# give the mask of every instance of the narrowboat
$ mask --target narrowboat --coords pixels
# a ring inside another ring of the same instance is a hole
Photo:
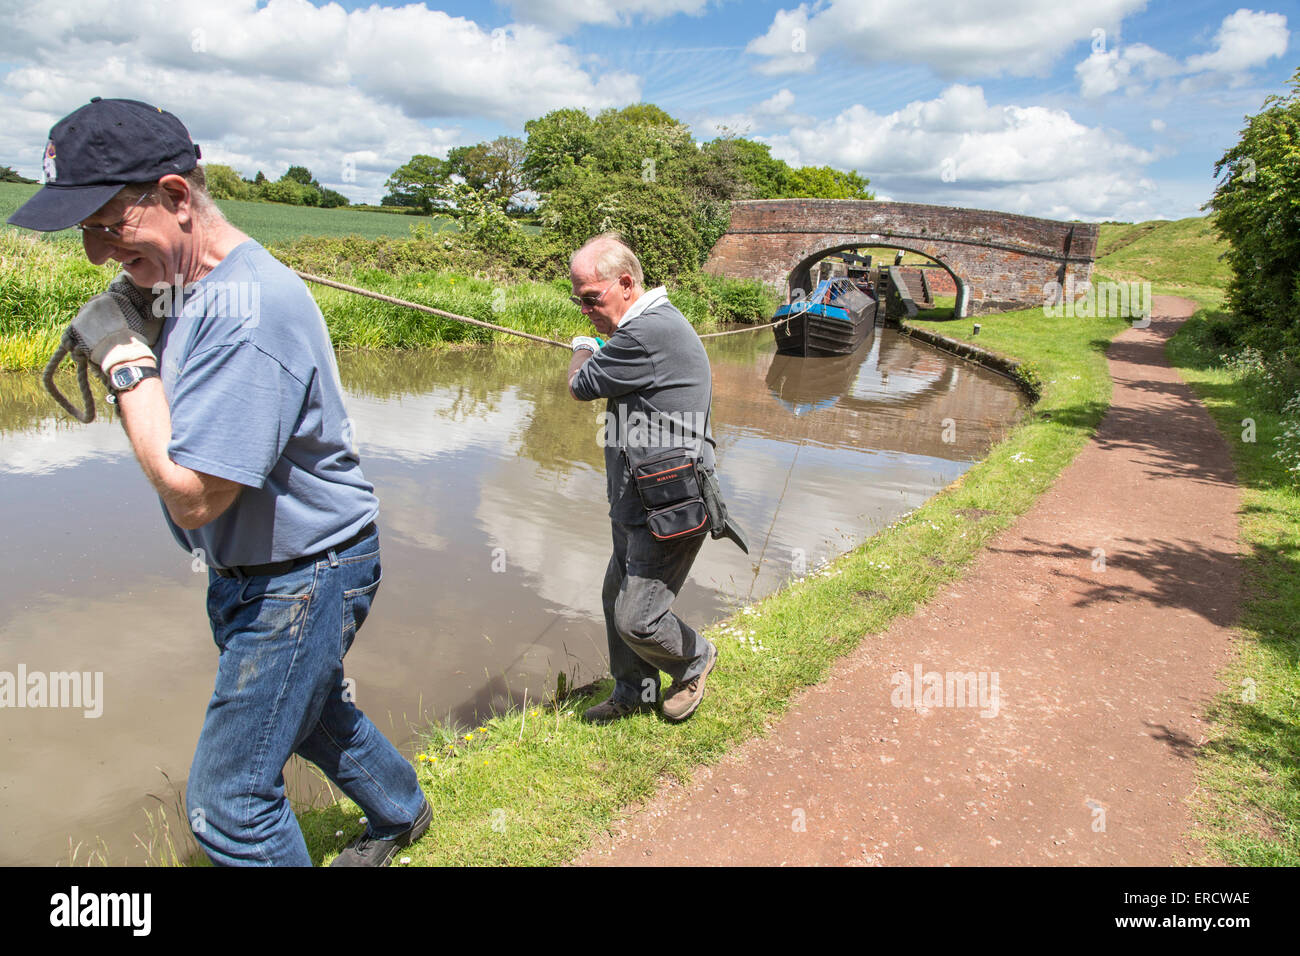
[[[780,323],[773,328],[778,353],[786,355],[811,356],[847,355],[854,352],[874,334],[877,300],[862,292],[848,277],[837,277],[821,281],[807,299],[800,299],[778,308],[772,321]]]

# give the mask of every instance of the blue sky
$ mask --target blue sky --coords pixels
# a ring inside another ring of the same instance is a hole
[[[10,0],[0,12],[0,161],[35,177],[48,126],[95,95],[132,97],[158,104],[182,117],[209,159],[277,177],[292,163],[306,163],[321,180],[357,201],[377,201],[388,172],[417,152],[434,153],[502,134],[522,135],[524,121],[564,105],[592,109],[651,101],[690,125],[702,141],[725,127],[770,144],[774,154],[790,162],[856,169],[883,198],[1006,210],[1055,218],[1138,219],[1194,215],[1213,189],[1213,165],[1269,93],[1284,93],[1300,59],[1291,36],[1296,10],[1278,2],[1256,8],[1229,3],[1092,0],[1089,4],[1008,0],[821,0],[800,5],[729,0],[545,0],[407,5],[289,0],[63,0],[53,9],[34,0]]]

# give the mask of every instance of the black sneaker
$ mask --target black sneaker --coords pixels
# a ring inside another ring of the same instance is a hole
[[[431,824],[431,807],[426,798],[420,812],[410,829],[390,839],[376,839],[364,834],[353,841],[336,857],[330,866],[347,867],[382,867],[390,865],[398,849],[407,847],[422,837]]]

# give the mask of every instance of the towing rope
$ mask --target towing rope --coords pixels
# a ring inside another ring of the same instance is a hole
[[[569,344],[435,308],[296,270],[298,276],[307,281],[396,305],[407,307],[444,318],[466,323],[545,344],[570,349]],[[787,317],[764,325],[724,331],[698,336],[702,339],[754,331],[772,327],[789,321],[791,317]]]
[[[520,337],[541,343],[571,349],[569,344],[449,312],[418,303],[408,301],[344,283],[295,270],[298,276],[307,281],[396,305],[404,306],[441,317]]]
[[[78,421],[88,424],[94,421],[96,412],[95,403],[89,380],[90,362],[83,349],[77,349],[69,328],[45,367],[42,380],[46,389],[62,409]],[[303,280],[395,305],[407,307],[433,315],[568,350],[569,344],[387,295],[315,275],[295,270],[296,274]],[[70,354],[75,364],[75,373],[82,404],[80,409],[55,385],[55,375],[60,365]],[[788,321],[791,317],[787,317],[768,324],[701,335],[701,339],[771,328]],[[108,384],[102,373],[96,368],[96,374]]]
[[[96,412],[95,402],[90,388],[88,370],[90,365],[89,357],[83,349],[76,349],[70,327],[64,334],[59,345],[45,367],[42,380],[47,391],[66,412],[82,423],[88,424],[94,421]],[[82,402],[82,408],[78,409],[58,388],[54,381],[55,375],[63,359],[71,353],[75,364],[75,372]],[[97,376],[106,381],[101,371],[96,367]]]

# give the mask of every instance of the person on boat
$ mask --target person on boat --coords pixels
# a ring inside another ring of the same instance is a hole
[[[428,829],[432,813],[411,765],[355,705],[342,662],[370,608],[380,581],[377,499],[360,469],[327,327],[304,282],[224,218],[207,194],[197,147],[178,118],[143,102],[95,98],[54,125],[45,152],[45,184],[8,222],[44,232],[79,227],[85,254],[96,265],[114,259],[137,287],[159,294],[153,317],[163,319],[154,349],[133,327],[119,305],[93,298],[73,322],[91,362],[106,372],[132,450],[157,494],[174,537],[208,576],[207,609],[218,653],[216,681],[188,777],[186,799],[191,829],[204,852],[217,865],[311,865],[311,858],[284,791],[283,767],[294,752],[313,762],[367,814],[366,832],[338,856],[335,865],[381,866]],[[129,544],[110,542],[119,557],[129,560]]]
[[[707,352],[688,320],[670,303],[662,286],[645,291],[642,266],[631,248],[615,234],[605,233],[590,240],[571,256],[570,271],[573,299],[606,342],[587,336],[574,337],[568,384],[571,396],[580,402],[607,398],[605,453],[613,549],[603,582],[602,599],[614,688],[609,698],[585,711],[585,720],[602,723],[654,708],[659,699],[661,670],[673,679],[661,702],[663,716],[672,721],[686,720],[698,708],[718,656],[717,648],[671,610],[702,545],[704,535],[662,541],[648,531],[646,513],[623,460],[624,449],[631,464],[671,441],[661,432],[665,419],[695,425],[701,465],[709,473],[716,467],[707,414],[711,395],[711,372]],[[632,422],[645,422],[645,429],[628,426]],[[643,445],[634,435],[641,430]]]

